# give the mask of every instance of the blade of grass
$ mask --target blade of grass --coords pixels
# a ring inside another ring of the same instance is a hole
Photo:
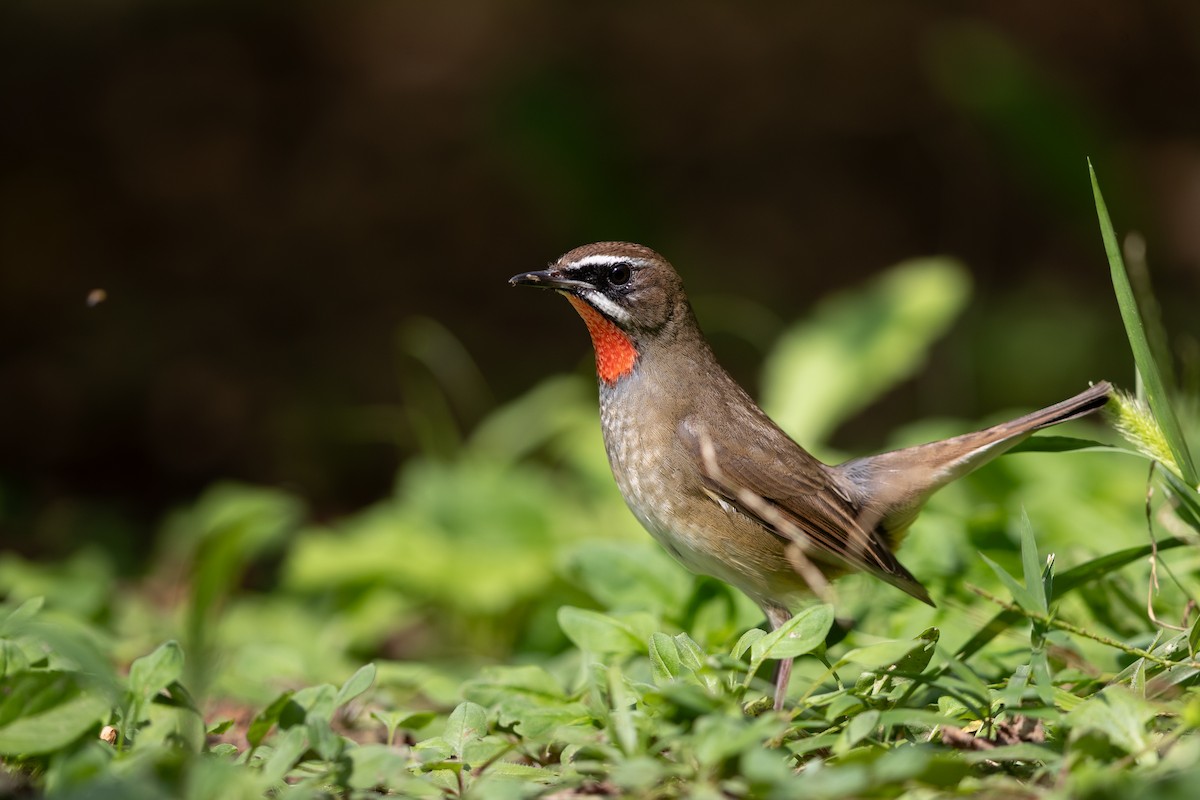
[[[1131,286],[1143,319],[1150,347],[1167,385],[1177,386],[1175,372],[1170,356],[1169,340],[1163,321],[1161,308],[1153,292],[1146,255],[1146,242],[1140,234],[1130,233],[1124,237],[1122,251]]]
[[[1001,566],[985,555],[980,553],[980,557],[993,571],[1009,591],[1012,596],[1014,602],[1026,609],[1035,610],[1040,610],[1040,606],[1031,591]]]
[[[1161,428],[1185,482],[1194,487],[1198,482],[1197,472],[1178,420],[1170,403],[1165,384],[1152,351],[1107,208],[1100,189],[1095,171],[1089,159],[1088,165],[1099,222],[1109,264],[1116,297],[1138,371],[1144,386],[1147,400]]]
[[[1166,469],[1160,470],[1173,494],[1180,502],[1182,507],[1180,511],[1186,512],[1179,515],[1199,532],[1200,526],[1195,523],[1200,517],[1200,492],[1185,484],[1177,475]]]
[[[1128,452],[1128,450],[1110,445],[1094,440],[1074,437],[1051,435],[1040,435],[1031,437],[1008,450],[1006,455],[1028,452],[1067,452],[1090,451]]]
[[[1046,595],[1042,575],[1042,566],[1039,562],[1038,552],[1032,526],[1027,514],[1023,509],[1021,524],[1021,550],[1024,584],[1027,591],[1036,604],[1034,608],[1044,613],[1048,612],[1048,599]]]

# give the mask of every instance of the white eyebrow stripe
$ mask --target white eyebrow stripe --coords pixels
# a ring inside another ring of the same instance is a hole
[[[606,254],[593,254],[585,257],[575,262],[565,265],[570,268],[576,268],[588,266],[612,266],[618,264],[624,264],[641,265],[645,263],[642,259],[625,257]]]
[[[630,321],[630,314],[623,308],[599,291],[588,289],[580,292],[580,296],[604,315],[617,322],[626,323]]]

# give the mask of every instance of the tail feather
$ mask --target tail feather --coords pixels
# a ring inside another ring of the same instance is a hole
[[[861,501],[863,522],[870,528],[877,529],[895,545],[928,497],[948,483],[978,468],[1006,451],[1038,430],[1082,417],[1099,410],[1106,404],[1113,387],[1103,380],[1072,398],[1012,420],[975,432],[944,440],[848,461],[834,469],[847,492]]]
[[[1105,406],[1113,389],[1109,382],[1103,381],[1092,386],[1087,390],[1069,399],[1015,419],[972,434],[947,440],[953,442],[979,437],[1001,440],[1022,434],[1029,434],[1043,428],[1055,425],[1085,416]]]

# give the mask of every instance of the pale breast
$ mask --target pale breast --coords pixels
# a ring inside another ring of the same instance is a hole
[[[636,385],[601,389],[601,416],[605,445],[614,478],[629,508],[647,531],[674,557],[692,572],[712,576],[741,589],[754,600],[779,602],[783,597],[802,592],[803,585],[786,560],[783,542],[732,506],[719,504],[701,489],[698,469],[688,468],[683,450],[677,445],[675,426],[647,424],[655,414],[646,407]]]

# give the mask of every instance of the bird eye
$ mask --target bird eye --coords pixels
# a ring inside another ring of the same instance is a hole
[[[608,275],[608,280],[611,285],[618,286],[622,286],[628,283],[631,278],[631,270],[629,265],[624,263],[613,266]]]

